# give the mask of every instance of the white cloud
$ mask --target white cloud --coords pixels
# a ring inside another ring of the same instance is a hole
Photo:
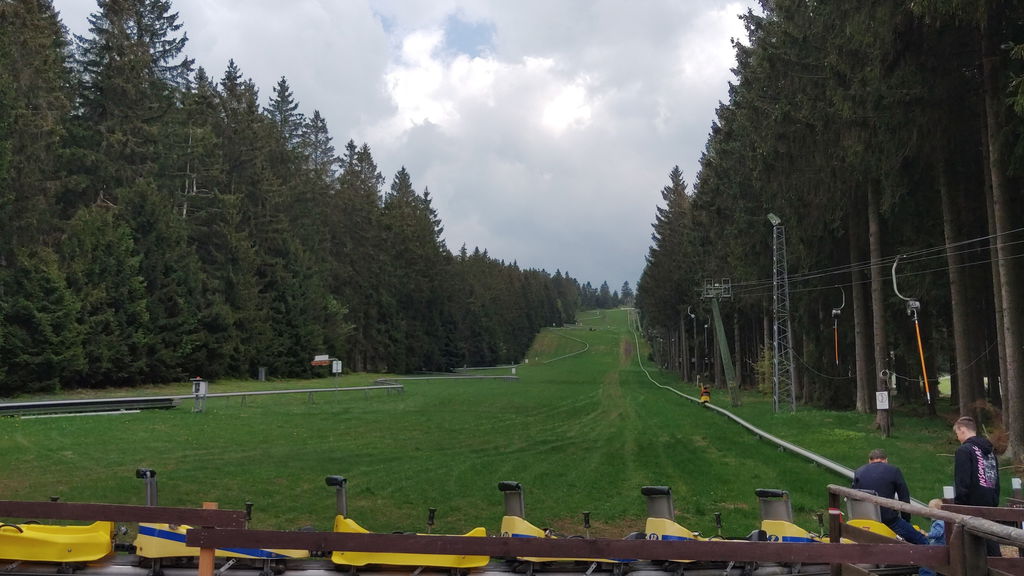
[[[446,73],[441,63],[433,58],[432,53],[440,46],[443,36],[440,31],[429,31],[412,33],[403,40],[401,52],[401,64],[385,75],[385,82],[388,92],[397,108],[394,124],[399,127],[408,128],[427,122],[444,125],[455,117],[452,101],[446,97],[444,87]]]
[[[591,121],[591,105],[589,101],[586,86],[586,79],[582,78],[558,89],[557,95],[544,106],[542,117],[542,124],[556,135],[560,135],[570,128],[585,128]]]
[[[743,23],[736,16],[744,10],[742,3],[734,2],[715,10],[710,10],[700,15],[693,25],[681,39],[677,56],[678,65],[684,82],[690,84],[709,83],[715,88],[731,77],[730,69],[735,66],[735,54],[727,49],[730,38],[743,39],[745,34]]]

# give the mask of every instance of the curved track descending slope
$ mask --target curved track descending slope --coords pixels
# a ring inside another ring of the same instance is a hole
[[[566,335],[560,332],[555,332],[560,336],[585,345],[582,349],[548,360],[544,361],[543,364],[547,364],[566,358],[580,354],[589,350],[590,344],[583,340]]]
[[[853,470],[834,461],[779,438],[760,429],[723,408],[706,402],[703,407],[717,412],[729,418],[758,437],[766,440],[775,444],[782,450],[792,452],[842,476],[848,480],[852,480],[854,475]],[[684,393],[670,386],[664,385],[653,379],[648,371],[644,366],[639,351],[638,321],[635,310],[630,309],[628,322],[637,350],[637,359],[639,366],[650,382],[661,388],[672,392],[679,396],[695,403],[700,404],[699,398]],[[913,503],[923,505],[923,503],[911,497]]]

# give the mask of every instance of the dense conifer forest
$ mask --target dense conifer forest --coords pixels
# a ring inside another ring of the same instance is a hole
[[[762,0],[763,12],[744,17],[749,38],[736,45],[738,61],[728,100],[720,105],[691,191],[678,168],[670,171],[654,226],[653,244],[637,289],[637,301],[659,360],[689,378],[704,373],[721,384],[723,367],[703,332],[711,309],[701,297],[703,280],[731,280],[733,297],[722,301],[724,322],[740,384],[772,390],[773,272],[773,228],[766,215],[778,215],[785,232],[796,403],[867,412],[875,410],[875,392],[888,386],[883,369],[895,374],[896,403],[926,411],[923,373],[934,395],[939,374],[951,376],[951,395],[940,400],[962,414],[974,414],[1019,463],[1024,459],[1024,306],[1024,259],[1024,176],[1024,3],[998,0],[925,0],[842,2]],[[919,301],[917,327],[901,295]],[[915,329],[920,328],[925,368],[921,363]],[[877,425],[888,434],[890,423],[881,413]]]
[[[481,248],[451,250],[444,244],[442,223],[426,187],[419,192],[404,167],[388,180],[379,171],[369,145],[349,141],[337,151],[320,111],[304,114],[284,75],[265,100],[234,62],[215,76],[183,54],[188,37],[169,0],[99,0],[86,37],[70,37],[49,0],[0,0],[0,397],[83,387],[127,386],[180,380],[190,375],[252,377],[264,366],[272,377],[314,376],[309,362],[316,353],[337,356],[348,370],[405,372],[518,362],[541,327],[573,322],[580,306],[617,306],[620,292],[579,283],[567,273],[528,269],[492,257]]]

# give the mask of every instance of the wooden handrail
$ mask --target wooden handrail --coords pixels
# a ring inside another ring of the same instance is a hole
[[[941,509],[944,511],[980,518],[997,522],[1014,522],[1019,523],[1024,522],[1024,508],[971,506],[964,505],[944,504]]]
[[[107,504],[57,502],[0,501],[0,516],[11,518],[73,520],[78,521],[148,522],[241,529],[245,527],[245,512],[234,510],[208,510],[188,508]]]
[[[970,533],[1011,546],[1024,546],[1024,530],[1004,525],[978,517],[941,510],[881,497],[850,488],[829,484],[828,492],[851,499],[872,502],[884,507],[899,511],[962,525]]]
[[[226,529],[192,529],[187,532],[186,545],[200,547],[235,547],[288,548],[324,552],[335,550],[427,554],[483,555],[498,557],[600,558],[663,560],[682,558],[699,561],[744,561],[825,563],[829,562],[944,565],[949,563],[947,547],[908,546],[901,544],[846,544],[758,542],[717,540],[703,541],[618,540],[614,539],[561,539],[494,537],[485,538],[459,536],[322,532],[293,532]]]

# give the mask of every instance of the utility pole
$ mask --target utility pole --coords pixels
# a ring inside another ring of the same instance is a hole
[[[718,303],[720,298],[731,298],[731,281],[726,278],[719,282],[713,282],[709,280],[705,280],[702,298],[711,299],[714,322],[715,335],[717,339],[720,361],[725,373],[726,383],[730,393],[731,406],[740,406],[741,402],[736,383],[735,373]]]
[[[679,324],[680,342],[680,346],[678,351],[679,355],[679,364],[683,381],[689,381],[691,377],[691,373],[689,365],[689,355],[688,340],[686,332],[685,317],[684,312],[680,309]]]
[[[772,213],[768,213],[768,218],[773,227],[773,302],[774,306],[773,349],[773,411],[777,413],[784,408],[795,413],[796,407],[794,388],[795,370],[792,359],[792,349],[790,340],[789,297],[785,239],[785,230],[780,219]]]
[[[697,358],[698,344],[696,328],[696,316],[692,312],[692,306],[688,306],[687,312],[692,321],[693,329],[693,347],[692,366],[692,377],[695,381],[698,374],[697,369]]]

